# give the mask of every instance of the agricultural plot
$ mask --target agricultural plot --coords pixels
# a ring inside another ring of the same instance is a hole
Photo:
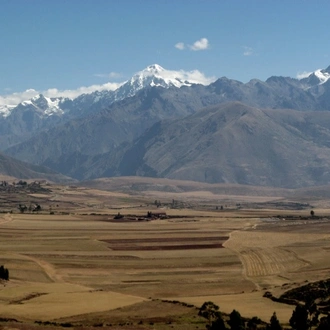
[[[0,286],[0,317],[12,317],[23,320],[60,320],[69,321],[101,318],[104,313],[118,316],[117,308],[129,312],[130,308],[141,310],[150,303],[158,306],[162,300],[175,300],[198,306],[209,299],[220,305],[220,310],[229,313],[235,308],[247,317],[257,316],[267,321],[275,310],[282,323],[288,322],[293,306],[276,303],[262,296],[267,290],[278,296],[290,288],[301,285],[306,281],[315,281],[326,277],[330,268],[330,222],[325,218],[302,220],[303,211],[294,212],[296,219],[284,219],[288,211],[284,210],[281,217],[275,217],[272,209],[243,209],[223,211],[216,211],[203,205],[202,209],[165,209],[168,218],[149,221],[138,220],[150,210],[156,210],[156,206],[141,202],[143,198],[119,194],[91,190],[74,188],[56,192],[47,197],[34,195],[33,198],[46,198],[45,202],[53,207],[57,204],[59,209],[53,214],[44,211],[39,214],[5,213],[0,218],[0,264],[4,264],[10,271],[10,281]],[[114,221],[114,216],[119,212],[126,216],[122,220]],[[69,205],[69,198],[71,205],[68,214],[63,212],[63,205]],[[168,311],[172,308],[167,302]]]

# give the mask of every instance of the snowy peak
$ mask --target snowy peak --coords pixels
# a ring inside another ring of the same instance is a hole
[[[319,69],[315,71],[308,75],[309,76],[300,80],[305,83],[306,83],[310,86],[321,85],[327,82],[330,78],[330,66],[329,66],[325,69]]]
[[[60,116],[65,112],[61,108],[61,103],[66,99],[60,98],[48,98],[41,94],[39,94],[28,100],[24,101],[16,106],[6,106],[5,105],[6,109],[0,108],[0,114],[4,117],[9,116],[12,112],[17,111],[32,111],[37,112],[39,116],[43,117],[47,117],[51,116],[55,114]]]
[[[166,88],[172,87],[191,86],[192,84],[201,83],[196,81],[189,81],[189,73],[182,71],[167,70],[157,64],[154,64],[149,66],[143,70],[137,73],[128,81],[132,84],[136,84],[136,82],[140,82],[142,88],[149,86],[158,86]]]
[[[114,92],[114,101],[122,100],[127,97],[131,97],[144,88],[151,87],[155,87],[169,88],[174,87],[179,88],[183,86],[190,86],[194,84],[200,84],[207,85],[203,79],[200,79],[204,77],[198,70],[188,72],[182,71],[167,70],[158,64],[154,64],[147,67],[143,70],[136,73],[131,79],[127,81],[120,87]],[[211,83],[211,81],[208,81],[207,84]]]
[[[34,96],[31,100],[27,101],[21,103],[26,106],[31,105],[35,107],[40,113],[46,116],[50,116],[55,114],[60,115],[61,115],[65,112],[60,108],[60,104],[62,100],[62,98],[48,98],[41,94]]]
[[[165,71],[165,69],[159,65],[158,64],[154,64],[147,67],[147,68],[142,71],[149,72],[154,74],[158,74],[164,71]]]

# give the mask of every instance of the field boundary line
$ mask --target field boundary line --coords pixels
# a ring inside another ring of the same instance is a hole
[[[66,283],[63,279],[56,271],[53,265],[52,265],[44,260],[36,258],[26,254],[20,254],[23,256],[27,259],[35,263],[39,266],[40,266],[47,276],[52,282],[59,283]]]

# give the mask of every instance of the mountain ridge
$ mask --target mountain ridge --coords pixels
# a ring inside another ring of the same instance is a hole
[[[0,144],[6,153],[23,161],[46,166],[79,180],[103,176],[136,175],[177,178],[209,182],[225,182],[292,187],[308,186],[328,181],[328,148],[330,144],[328,128],[330,112],[330,79],[322,82],[315,74],[308,80],[273,76],[264,81],[253,79],[245,83],[223,77],[208,85],[189,83],[185,80],[174,80],[180,87],[168,84],[166,88],[157,85],[154,77],[167,71],[160,66],[154,65],[138,75],[141,84],[135,95],[112,102],[114,92],[101,91],[83,95],[73,100],[64,99],[60,101],[70,110],[62,115],[58,112],[44,118],[39,114],[51,102],[56,109],[58,101],[41,96],[30,101],[40,112],[28,108],[33,105],[27,102],[23,111],[14,110],[6,122],[0,118]],[[218,139],[222,140],[226,158],[222,155]],[[297,159],[293,162],[285,155],[291,153]],[[295,164],[300,164],[305,170],[295,170]],[[253,156],[247,167],[240,165]],[[164,140],[173,150],[167,150],[163,145]],[[214,157],[206,151],[213,150]],[[270,147],[265,149],[266,141]]]
[[[329,182],[330,176],[328,169],[330,164],[330,115],[326,112],[315,113],[280,110],[260,109],[253,108],[237,102],[211,107],[170,124],[166,122],[158,123],[139,138],[125,152],[116,168],[121,169],[120,176],[135,175],[190,180],[212,183],[233,183],[290,188],[296,188]],[[140,161],[132,161],[138,153]],[[173,135],[173,131],[180,134]]]
[[[0,116],[4,117],[8,117],[15,108],[19,105],[26,106],[31,104],[44,111],[44,115],[64,114],[69,108],[59,106],[59,103],[64,103],[67,101],[73,101],[77,99],[82,99],[88,96],[92,98],[94,102],[98,102],[98,98],[106,97],[108,100],[108,104],[122,100],[127,97],[132,97],[140,90],[149,86],[156,86],[165,88],[174,87],[191,86],[194,84],[201,84],[207,86],[219,79],[235,80],[224,77],[207,81],[201,79],[189,77],[189,73],[194,73],[194,71],[188,72],[182,71],[167,70],[157,64],[153,64],[148,66],[144,69],[136,73],[129,79],[120,84],[118,88],[114,90],[95,91],[88,94],[84,93],[72,99],[65,97],[45,97],[42,93],[38,93],[30,99],[25,100],[17,105],[12,105],[8,104],[0,106]],[[305,88],[313,87],[326,83],[330,78],[330,66],[324,69],[319,69],[312,72],[306,77],[299,79],[289,77],[275,76],[269,78],[264,82],[266,83],[273,78],[281,78],[287,80],[295,81],[295,85],[298,86],[300,81]],[[41,102],[48,103],[48,107],[41,107],[36,104]],[[240,82],[245,85],[254,83],[253,81],[263,81],[256,79],[252,79],[245,84]]]

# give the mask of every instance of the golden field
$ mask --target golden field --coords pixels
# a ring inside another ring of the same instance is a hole
[[[273,207],[274,203],[293,202],[278,195],[272,196],[268,193],[263,196],[217,194],[209,191],[177,192],[167,192],[162,194],[158,189],[131,193],[91,188],[49,185],[48,191],[9,195],[1,194],[2,201],[11,199],[12,203],[3,204],[3,212],[0,218],[0,263],[10,270],[10,281],[2,283],[0,289],[0,317],[23,321],[15,327],[21,329],[37,320],[44,321],[69,322],[92,325],[100,322],[105,325],[125,323],[127,329],[169,329],[168,320],[175,329],[189,329],[189,322],[195,322],[194,328],[205,329],[205,323],[197,317],[198,311],[189,304],[200,307],[204,301],[210,300],[219,305],[222,312],[229,313],[235,308],[245,317],[257,316],[268,322],[274,310],[282,323],[287,324],[294,306],[276,303],[262,296],[267,290],[276,295],[309,281],[315,281],[329,277],[330,261],[330,222],[327,217],[328,213],[327,202],[320,199],[314,200],[315,213],[323,216],[308,219],[310,209],[293,210],[287,207]],[[22,198],[25,203],[38,201],[43,208],[38,214],[29,212],[21,214],[15,206]],[[167,218],[148,221],[143,217],[149,212],[166,212]],[[155,198],[161,200],[162,204],[158,209],[154,203]],[[113,220],[118,213],[125,216],[121,219]],[[178,301],[186,304],[173,304],[165,301]]]

